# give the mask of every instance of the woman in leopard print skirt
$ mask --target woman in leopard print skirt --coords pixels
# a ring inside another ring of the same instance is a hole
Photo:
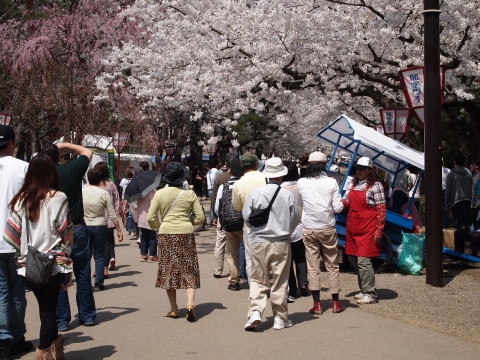
[[[204,220],[204,212],[194,191],[184,189],[183,185],[188,175],[188,170],[177,162],[171,162],[167,167],[163,176],[163,180],[168,186],[156,192],[151,204],[148,214],[148,221],[152,229],[158,229],[158,251],[159,263],[156,287],[166,289],[171,308],[166,317],[178,318],[178,307],[176,299],[176,289],[187,289],[187,309],[186,316],[187,320],[192,322],[196,320],[194,306],[195,290],[200,287],[199,267],[194,234],[194,225],[201,225]],[[191,214],[194,214],[192,225]]]

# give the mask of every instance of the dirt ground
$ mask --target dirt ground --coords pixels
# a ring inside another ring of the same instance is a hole
[[[387,272],[376,275],[377,288],[380,300],[378,304],[362,306],[362,310],[379,315],[455,336],[465,340],[480,343],[480,264],[454,260],[444,257],[444,287],[434,287],[426,284],[425,268],[418,276],[404,275],[391,270]],[[346,268],[341,272],[342,296],[351,303],[347,306],[355,306],[353,296],[358,290],[356,275],[350,269]]]

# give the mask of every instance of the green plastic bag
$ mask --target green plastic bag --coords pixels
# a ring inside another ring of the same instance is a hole
[[[408,274],[413,275],[417,275],[421,271],[423,267],[424,257],[424,248],[425,234],[409,233],[402,233],[402,240],[401,251],[398,257],[397,264],[398,268],[402,271]]]

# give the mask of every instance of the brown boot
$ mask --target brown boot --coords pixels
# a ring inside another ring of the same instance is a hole
[[[35,354],[35,360],[54,360],[51,353],[51,347],[47,348],[43,350],[39,349],[38,346],[37,346]]]
[[[64,343],[66,339],[66,338],[60,335],[52,342],[51,347],[51,351],[52,359],[57,360],[65,360],[64,351]]]

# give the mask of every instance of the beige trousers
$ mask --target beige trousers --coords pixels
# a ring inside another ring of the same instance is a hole
[[[224,264],[224,258],[226,243],[225,231],[221,229],[220,222],[218,222],[216,230],[216,240],[214,252],[214,263],[213,265],[214,275],[222,275]]]
[[[280,318],[286,322],[288,318],[287,291],[291,259],[291,250],[290,241],[280,241],[276,242],[263,242],[250,244],[252,270],[250,280],[250,306],[248,316],[254,311],[258,311],[263,315],[267,302],[268,293],[270,293],[271,303],[273,315]],[[270,270],[272,274],[271,282],[269,276]]]
[[[225,232],[226,238],[226,245],[228,253],[227,258],[227,262],[229,266],[230,272],[229,283],[240,283],[239,270],[240,272],[239,254],[240,244],[243,240],[243,230],[238,231],[230,232]]]
[[[251,245],[250,232],[251,228],[245,223],[243,229],[243,239],[245,252],[246,268],[245,270],[247,275],[248,280],[250,283],[251,271],[252,273],[251,252]]]
[[[338,241],[337,237],[336,226],[326,229],[315,229],[303,228],[303,240],[305,245],[306,251],[308,277],[309,286],[310,290],[321,290],[320,275],[320,262],[322,256],[327,271],[329,290],[330,294],[335,294],[340,292],[339,268],[339,260],[337,242]]]

